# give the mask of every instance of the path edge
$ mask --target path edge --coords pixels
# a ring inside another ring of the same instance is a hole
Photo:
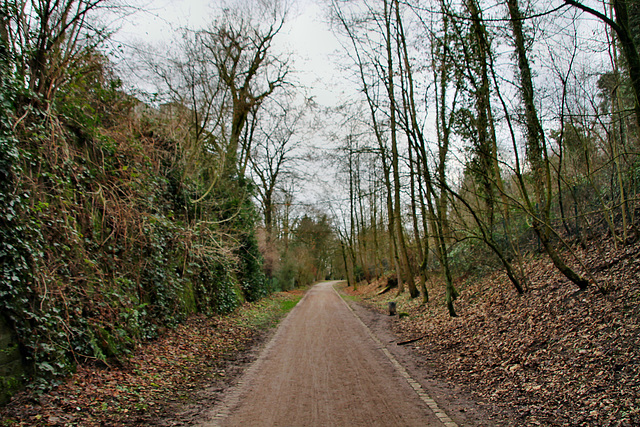
[[[212,416],[209,420],[199,424],[202,427],[220,427],[221,425],[230,414],[233,409],[237,406],[242,395],[245,391],[245,385],[252,379],[270,352],[280,331],[289,318],[292,312],[298,308],[309,293],[305,292],[304,296],[282,320],[269,340],[259,352],[257,359],[253,361],[241,376],[239,380],[230,390],[216,406],[215,404],[210,413]]]
[[[459,427],[457,423],[450,418],[443,409],[441,409],[435,400],[427,394],[419,382],[415,380],[401,364],[397,360],[393,355],[364,322],[333,286],[332,289],[351,312],[357,320],[365,329],[370,337],[379,347],[397,371],[408,383],[413,389],[421,400],[431,409],[439,420],[443,423],[445,427]]]

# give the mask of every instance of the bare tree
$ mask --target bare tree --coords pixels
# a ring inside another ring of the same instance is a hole
[[[399,19],[400,14],[394,12],[394,8],[397,12],[400,4],[395,0],[391,4],[385,0],[383,1],[384,11],[384,16],[386,52],[386,89],[389,100],[391,144],[393,181],[394,192],[393,197],[394,209],[393,207],[394,224],[402,272],[406,276],[402,279],[408,284],[410,295],[413,298],[417,297],[419,293],[415,285],[414,276],[409,260],[401,213],[401,202],[400,193],[401,189],[399,156],[398,147],[398,125],[396,116],[398,107],[396,104],[395,73],[394,61],[395,55],[393,47],[393,40],[396,36],[392,31],[392,21]]]
[[[62,1],[40,0],[7,0],[0,7],[0,37],[6,41],[9,52],[16,67],[16,72],[24,81],[25,85],[45,102],[53,100],[57,90],[68,79],[76,64],[89,52],[106,39],[109,34],[107,30],[98,26],[92,15],[101,7],[107,4],[107,0],[66,0]]]
[[[552,231],[549,218],[552,188],[551,184],[547,144],[534,100],[534,89],[531,71],[527,52],[523,27],[523,19],[518,0],[507,0],[507,4],[513,33],[513,40],[518,62],[520,92],[525,110],[525,120],[527,148],[527,157],[532,170],[535,200],[535,205],[529,198],[525,183],[520,179],[520,186],[529,211],[533,218],[533,228],[554,264],[566,277],[582,289],[588,287],[588,280],[582,277],[569,267],[554,246],[551,240]]]
[[[221,181],[227,183],[234,177],[243,178],[250,159],[253,137],[263,118],[261,107],[266,100],[275,95],[277,90],[285,87],[289,69],[288,61],[272,54],[272,43],[282,27],[286,14],[279,1],[263,1],[250,5],[236,4],[224,9],[207,30],[196,31],[186,30],[182,34],[181,49],[166,63],[158,63],[154,60],[148,60],[149,65],[172,102],[167,106],[189,117],[189,132],[180,139],[185,165],[185,178],[189,174],[195,174],[205,185],[194,202],[203,203]]]
[[[290,166],[291,161],[294,160],[292,153],[298,145],[299,141],[294,139],[306,111],[306,105],[296,108],[290,103],[281,104],[273,102],[268,109],[264,109],[252,139],[254,143],[250,153],[247,148],[247,158],[250,165],[251,175],[256,183],[265,226],[267,248],[274,251],[274,217],[276,206],[275,193],[284,175],[293,177],[293,172]],[[265,269],[269,276],[272,272],[270,266],[266,265]]]
[[[352,16],[352,22],[348,20],[345,12],[337,2],[333,2],[334,16],[349,38],[353,56],[365,100],[369,109],[373,133],[377,142],[377,151],[381,162],[383,173],[382,177],[386,191],[386,202],[388,221],[388,232],[392,254],[399,285],[399,292],[402,292],[404,284],[408,285],[411,297],[416,297],[419,293],[415,285],[412,269],[409,259],[401,212],[402,207],[400,194],[402,185],[400,178],[400,156],[398,138],[398,132],[395,78],[396,69],[395,64],[395,9],[399,7],[397,2],[384,0],[381,9],[364,2],[361,17]],[[369,36],[376,34],[375,41],[370,37],[358,38],[359,31],[366,31]]]
[[[215,65],[218,77],[226,92],[224,108],[227,109],[229,122],[224,121],[219,136],[225,148],[221,153],[224,159],[223,173],[225,177],[230,177],[238,173],[237,165],[238,152],[242,135],[252,110],[259,108],[266,98],[273,94],[275,90],[286,85],[289,72],[287,61],[274,56],[270,52],[274,38],[282,28],[286,13],[282,13],[278,8],[264,10],[264,16],[246,16],[236,10],[226,9],[223,15],[209,30],[202,31],[198,35]]]

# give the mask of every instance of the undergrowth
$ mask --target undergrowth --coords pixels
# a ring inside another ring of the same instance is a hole
[[[139,342],[156,338],[164,329],[176,327],[193,313],[208,315],[230,313],[245,301],[257,301],[269,294],[255,235],[257,213],[251,198],[253,190],[248,182],[231,178],[219,184],[202,201],[200,196],[210,189],[210,177],[191,171],[185,146],[189,127],[125,94],[104,57],[94,51],[76,71],[76,78],[59,88],[55,99],[46,102],[17,84],[3,59],[0,81],[0,308],[10,327],[15,331],[27,371],[24,379],[34,390],[45,391],[75,370],[78,363],[91,362],[105,365],[129,355]]]
[[[210,410],[211,400],[233,375],[228,366],[262,337],[265,331],[275,326],[302,297],[302,292],[292,293],[276,293],[258,302],[244,304],[229,315],[204,316],[200,314],[192,315],[176,328],[166,331],[155,340],[137,345],[134,351],[120,363],[107,369],[91,364],[80,365],[77,372],[68,378],[52,392],[40,394],[30,390],[18,393],[9,405],[0,409],[0,426],[36,426],[46,424],[56,424],[90,426],[111,425],[158,425],[169,422],[179,425],[192,425]]]

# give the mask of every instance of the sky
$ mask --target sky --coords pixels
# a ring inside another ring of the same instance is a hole
[[[293,60],[291,78],[304,88],[306,97],[312,97],[317,104],[328,107],[335,106],[356,94],[357,90],[349,80],[340,75],[340,71],[336,65],[338,53],[342,51],[342,47],[331,31],[319,0],[292,0],[293,5],[284,26],[274,40],[274,53],[290,53]],[[132,4],[140,10],[126,17],[120,24],[120,29],[114,36],[115,42],[127,47],[133,52],[146,46],[166,46],[159,50],[160,55],[172,48],[172,41],[179,36],[181,26],[193,29],[206,28],[221,0],[137,0]],[[327,206],[326,198],[335,199],[339,191],[333,179],[335,173],[327,164],[319,167],[317,163],[301,162],[297,170],[308,176],[304,183],[299,183],[296,198],[302,205],[313,205],[324,211]],[[323,147],[326,151],[332,144],[326,139],[326,135],[306,133],[303,137],[306,146]],[[128,86],[153,93],[155,87],[140,77],[128,82]],[[125,68],[129,67],[126,52],[120,65]],[[122,75],[135,75],[135,70],[131,69]]]
[[[274,50],[291,53],[293,58],[294,78],[304,86],[317,103],[324,105],[334,105],[345,98],[343,92],[349,91],[347,84],[341,85],[341,79],[333,62],[337,52],[341,50],[340,45],[330,29],[318,0],[293,0],[293,5],[290,15],[283,28],[274,41]],[[120,30],[115,34],[114,39],[126,46],[157,45],[166,45],[170,50],[171,42],[178,35],[181,27],[197,29],[206,27],[215,11],[221,5],[219,0],[140,0],[133,6],[141,9],[122,20]]]

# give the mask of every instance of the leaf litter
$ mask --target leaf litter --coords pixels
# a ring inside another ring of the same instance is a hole
[[[393,324],[399,342],[414,340],[411,345],[431,373],[464,389],[499,412],[497,416],[509,420],[515,426],[640,426],[640,242],[614,249],[612,241],[606,241],[605,249],[596,253],[583,251],[580,255],[599,283],[582,292],[555,271],[551,262],[541,255],[529,257],[525,265],[530,288],[523,296],[516,293],[504,273],[457,282],[461,295],[456,302],[457,318],[448,317],[444,301],[444,284],[433,281],[430,285],[431,302],[424,306],[419,297],[411,301],[406,294],[397,297],[394,292],[378,295],[387,281],[373,282],[356,293],[362,300],[385,313],[388,301],[397,301],[398,311],[409,316],[394,319]]]
[[[77,371],[60,385],[46,393],[40,394],[28,389],[16,394],[8,405],[0,409],[0,425],[23,426],[130,426],[162,425],[167,426],[191,425],[200,421],[228,387],[233,384],[243,365],[253,360],[254,356],[249,350],[267,336],[268,332],[301,297],[302,291],[281,292],[256,303],[244,305],[229,316],[213,316],[195,315],[174,329],[168,330],[155,341],[138,344],[131,357],[108,361],[108,365],[84,364],[77,367]]]

